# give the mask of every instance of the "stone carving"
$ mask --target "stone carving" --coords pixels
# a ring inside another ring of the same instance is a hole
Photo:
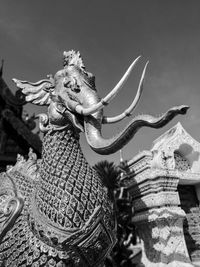
[[[185,242],[183,235],[183,231],[182,222],[185,214],[180,208],[170,207],[170,209],[162,207],[150,211],[146,218],[141,218],[136,217],[134,221],[136,225],[140,224],[138,231],[139,235],[142,240],[143,251],[142,262],[143,266],[156,266],[178,266],[191,267],[192,265],[190,261]]]
[[[200,162],[200,144],[189,135],[179,123],[155,140],[150,151],[142,151],[127,163],[130,169],[129,174],[122,177],[123,184],[127,189],[132,199],[135,213],[132,220],[135,224],[139,238],[141,239],[141,244],[143,251],[141,262],[141,266],[157,267],[160,266],[198,266],[200,256],[199,241],[199,234],[200,224],[199,215],[200,185],[200,172],[199,168]],[[194,202],[195,197],[199,201]]]
[[[111,118],[103,115],[103,107],[110,102],[120,89],[138,60],[138,58],[134,61],[120,81],[106,97],[100,99],[96,90],[94,76],[86,70],[79,52],[70,51],[64,53],[64,68],[57,72],[54,77],[50,75],[45,79],[35,83],[14,79],[14,81],[25,96],[26,101],[38,105],[48,105],[48,113],[40,115],[40,128],[44,133],[42,157],[39,161],[31,150],[27,160],[19,156],[16,165],[8,169],[6,173],[1,174],[0,183],[1,192],[0,217],[0,235],[1,239],[0,250],[1,266],[102,266],[105,258],[110,252],[116,241],[116,228],[114,216],[113,204],[109,198],[107,189],[103,187],[101,180],[94,169],[89,166],[80,148],[79,139],[80,132],[84,132],[88,143],[93,150],[100,154],[111,154],[122,148],[142,126],[157,128],[164,126],[178,114],[184,114],[189,107],[183,106],[173,108],[158,118],[148,115],[135,117],[122,132],[110,139],[103,139],[101,132],[102,124],[118,122],[131,114],[141,95],[146,66],[143,71],[136,97],[130,107],[121,114]],[[9,184],[9,190],[5,190]]]
[[[198,142],[187,133],[180,123],[179,123],[158,138],[154,142],[151,151],[159,151],[164,154],[164,159],[166,167],[170,169],[175,169],[175,163],[177,156],[177,151],[180,155],[184,155],[185,159],[187,159],[189,166],[190,164],[190,169],[192,173],[199,173],[200,171],[200,146],[199,142]],[[174,155],[175,152],[175,157]]]

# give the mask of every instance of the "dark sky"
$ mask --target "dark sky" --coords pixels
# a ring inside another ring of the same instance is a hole
[[[32,1],[24,0],[13,1],[9,0],[1,0],[0,7],[0,57],[5,59],[4,78],[14,92],[15,88],[11,81],[13,77],[34,82],[44,78],[50,73],[54,74],[58,70],[62,68],[62,53],[72,49],[79,50],[84,60],[87,70],[96,75],[96,85],[100,96],[104,96],[118,81],[130,63],[139,55],[143,56],[137,67],[120,93],[105,110],[106,115],[112,116],[120,113],[129,105],[136,92],[138,81],[145,61],[150,60],[145,81],[145,87],[141,101],[135,111],[135,115],[145,113],[156,115],[166,111],[169,107],[184,104],[191,106],[191,108],[186,116],[180,116],[163,129],[157,130],[144,128],[138,132],[134,139],[123,149],[123,157],[128,160],[142,150],[148,149],[155,138],[180,121],[185,129],[199,142],[200,124],[200,16],[200,0],[126,0],[122,1],[110,0],[61,0],[57,1],[37,0]],[[106,158],[111,161],[119,162],[119,152],[108,157],[96,155],[87,145],[85,140],[82,136],[82,146],[90,164]],[[109,137],[124,127],[128,120],[113,126],[104,126],[104,136]],[[41,108],[30,105],[26,109],[31,113],[41,113]]]

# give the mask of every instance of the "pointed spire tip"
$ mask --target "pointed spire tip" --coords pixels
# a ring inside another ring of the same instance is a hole
[[[4,59],[2,59],[1,62],[0,73],[0,77],[2,77],[3,73]]]

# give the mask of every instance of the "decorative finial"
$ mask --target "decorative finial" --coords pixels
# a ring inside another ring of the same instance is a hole
[[[3,58],[1,61],[0,75],[1,78],[3,73],[4,60]]]
[[[66,52],[65,50],[63,54],[64,60],[64,64],[63,62],[64,67],[67,67],[71,65],[72,66],[76,66],[81,69],[85,69],[85,67],[79,51],[77,52],[73,50]]]
[[[34,153],[32,148],[29,148],[28,159],[29,161],[33,161],[36,162],[37,161],[37,157],[36,153]]]
[[[120,149],[119,153],[120,151],[120,162],[121,164],[124,160],[123,159],[122,153],[122,149]]]
[[[122,149],[119,150],[120,154],[120,168],[122,166],[123,166],[124,162],[122,154]],[[120,179],[122,179],[123,175],[123,172],[121,168],[120,169],[121,171],[120,175]]]

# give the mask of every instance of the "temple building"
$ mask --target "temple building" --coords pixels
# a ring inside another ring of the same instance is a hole
[[[154,141],[151,149],[140,153],[126,163],[129,168],[129,172],[121,177],[124,186],[131,195],[134,212],[132,219],[136,227],[136,231],[139,239],[142,251],[141,261],[138,266],[152,267],[177,266],[185,267],[194,266],[200,266],[200,209],[199,205],[200,201],[200,143],[189,135],[180,123],[179,123]]]
[[[28,154],[29,148],[32,148],[35,153],[40,157],[42,143],[38,135],[32,132],[36,125],[34,120],[34,116],[29,118],[26,114],[23,118],[23,107],[26,103],[24,98],[23,98],[18,90],[15,95],[11,92],[3,78],[3,61],[0,71],[0,171],[5,170],[7,165],[12,165],[16,162],[17,154],[26,155]]]

